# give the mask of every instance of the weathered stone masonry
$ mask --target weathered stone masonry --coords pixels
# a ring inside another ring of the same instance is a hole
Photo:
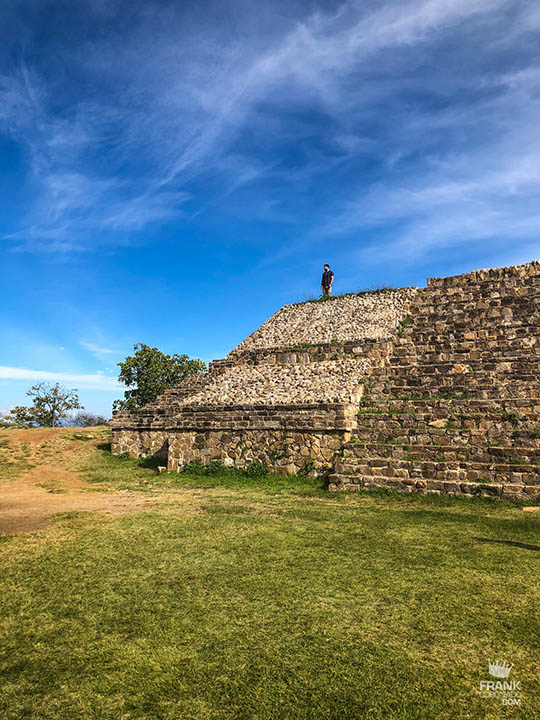
[[[331,468],[330,490],[390,487],[405,491],[528,497],[540,494],[540,385],[537,372],[540,352],[540,262],[525,265],[482,271],[454,277],[429,279],[427,288],[348,296],[321,303],[307,303],[283,308],[222,360],[212,362],[208,373],[190,377],[138,412],[115,414],[113,421],[113,452],[139,456],[159,454],[173,471],[192,461],[206,463],[215,459],[237,467],[259,461],[278,471],[292,473],[312,465]]]
[[[189,462],[207,463],[215,458],[238,467],[261,461],[279,472],[296,472],[312,464],[316,467],[331,466],[335,454],[356,428],[358,404],[364,389],[364,382],[374,368],[382,367],[391,350],[391,339],[417,290],[405,290],[340,298],[322,303],[307,303],[283,308],[224,359],[212,362],[208,373],[189,377],[140,411],[115,414],[113,421],[113,453],[129,452],[133,456],[160,454],[170,470],[177,470]],[[311,343],[316,337],[326,342]]]
[[[208,463],[213,460],[221,460],[224,464],[244,467],[253,462],[261,462],[282,472],[295,473],[311,459],[316,466],[330,464],[335,453],[351,436],[350,429],[356,425],[356,405],[338,404],[266,406],[200,406],[195,410],[185,409],[171,427],[165,419],[161,426],[156,420],[148,430],[146,420],[138,428],[132,427],[113,431],[113,453],[129,452],[133,456],[157,455],[167,460],[168,469],[175,472],[190,462]]]

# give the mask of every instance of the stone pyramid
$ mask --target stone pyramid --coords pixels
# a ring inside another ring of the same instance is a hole
[[[428,279],[426,288],[376,291],[284,306],[222,360],[211,362],[208,373],[191,376],[139,411],[113,415],[113,453],[128,452],[134,456],[159,455],[173,472],[191,462],[206,463],[215,460],[242,468],[259,461],[275,471],[286,473],[327,471],[330,489],[392,488],[408,491],[529,497],[540,493],[540,384],[537,370],[540,351],[540,263],[481,271],[453,277]]]

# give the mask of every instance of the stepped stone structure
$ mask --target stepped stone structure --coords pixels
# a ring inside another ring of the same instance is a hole
[[[540,353],[540,261],[524,265],[480,271],[454,277],[429,279],[425,289],[408,288],[344,296],[325,301],[285,306],[222,360],[211,362],[209,372],[191,376],[139,411],[113,415],[113,452],[138,456],[159,455],[173,472],[192,462],[207,463],[215,459],[241,468],[258,461],[282,473],[327,469],[332,491],[384,487],[407,491],[527,498],[540,495],[540,383],[537,370]]]

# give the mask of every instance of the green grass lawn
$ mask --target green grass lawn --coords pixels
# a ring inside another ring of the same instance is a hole
[[[247,477],[233,473],[162,475],[136,461],[117,458],[87,442],[85,454],[71,459],[99,491],[138,490],[166,500],[148,511],[113,518],[87,513],[64,514],[44,532],[2,539],[0,573],[2,639],[0,653],[0,716],[3,720],[36,719],[170,720],[207,719],[369,718],[374,720],[540,718],[540,516],[504,502],[380,494],[339,495],[327,493],[320,481],[305,478]],[[481,698],[477,693],[480,680],[488,680],[488,658],[515,663],[510,679],[521,681],[522,708],[503,707],[499,700]]]

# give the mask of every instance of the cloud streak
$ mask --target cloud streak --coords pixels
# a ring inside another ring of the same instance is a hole
[[[98,356],[116,355],[118,351],[98,345],[94,343],[84,341],[80,341],[80,345],[84,348]]]
[[[300,3],[285,22],[278,9],[266,9],[262,31],[257,29],[241,3],[231,5],[231,22],[212,22],[213,4],[208,6],[208,22],[184,9],[150,5],[133,13],[121,36],[114,27],[101,38],[68,47],[61,53],[62,80],[26,60],[0,78],[0,123],[28,151],[34,202],[23,224],[4,236],[13,246],[62,250],[137,240],[136,235],[157,224],[189,222],[205,213],[223,211],[244,218],[246,205],[254,218],[286,223],[296,219],[306,228],[296,242],[271,252],[292,253],[319,238],[341,238],[387,225],[392,230],[379,238],[376,253],[370,241],[360,257],[386,259],[399,250],[412,259],[460,242],[464,232],[473,240],[492,236],[501,240],[515,234],[526,243],[534,236],[540,162],[537,125],[540,69],[530,39],[540,22],[535,3],[498,0],[413,0],[379,4],[344,2],[331,12],[307,12]],[[113,3],[106,16],[120,15],[122,3]]]
[[[20,381],[39,382],[44,381],[57,382],[92,390],[116,391],[123,390],[123,386],[115,378],[103,375],[99,373],[91,374],[84,374],[68,373],[12,367],[6,366],[0,366],[0,379],[15,381]]]

